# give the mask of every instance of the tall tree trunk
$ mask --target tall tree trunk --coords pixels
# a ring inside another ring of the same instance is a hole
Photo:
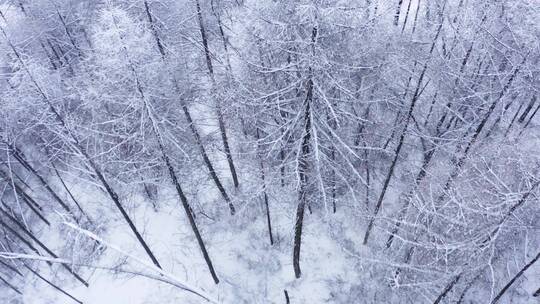
[[[369,221],[364,237],[363,244],[367,244],[375,219],[380,209],[389,184],[393,176],[393,173],[399,157],[410,121],[411,120],[416,103],[426,86],[420,90],[427,67],[427,61],[424,65],[411,100],[411,102],[405,118],[405,125],[401,133],[398,145],[394,153],[394,157],[384,181],[383,186],[372,216]],[[436,45],[437,40],[441,32],[443,24],[439,24],[439,25],[428,53],[431,56]],[[443,6],[444,11],[445,6]]]
[[[58,203],[64,210],[70,214],[72,214],[72,212],[68,205],[64,202],[41,175],[36,169],[34,169],[30,163],[26,161],[26,160],[16,147],[10,145],[11,153],[18,162],[25,168],[34,175],[49,193]]]
[[[443,291],[436,299],[433,303],[434,304],[439,304],[446,296],[458,282],[462,276],[462,273],[460,273],[460,274],[454,277],[447,285]]]
[[[304,104],[304,132],[301,149],[301,154],[299,160],[299,181],[300,185],[298,203],[296,215],[294,243],[293,260],[293,264],[296,278],[300,278],[301,274],[300,263],[300,254],[304,212],[307,198],[307,190],[308,178],[307,174],[308,164],[308,160],[310,152],[311,138],[311,104],[313,96],[313,84],[311,79],[309,79],[307,85],[307,92]]]
[[[63,27],[65,32],[69,39],[71,44],[76,51],[79,59],[82,59],[82,53],[70,31],[66,23],[65,19],[60,12],[56,6],[55,7],[56,11],[60,21],[61,21]]]
[[[472,287],[475,282],[480,276],[480,274],[477,274],[475,277],[468,282],[462,291],[458,300],[456,303],[456,304],[460,304],[462,303],[464,299],[466,294],[471,287]]]
[[[0,277],[0,281],[1,281],[7,286],[11,289],[15,291],[17,293],[22,296],[23,295],[15,286],[10,283],[5,279],[1,276]]]
[[[415,92],[405,118],[404,127],[399,138],[398,145],[394,153],[394,157],[391,164],[384,181],[382,189],[378,199],[373,213],[370,219],[364,236],[363,243],[364,245],[367,244],[375,219],[381,207],[388,187],[393,176],[394,171],[399,158],[400,154],[405,138],[413,112],[414,109],[419,96],[419,92],[425,73],[427,69],[427,63],[423,69],[420,75],[416,88]]]
[[[43,221],[46,225],[50,226],[50,223],[40,211],[43,211],[42,207],[19,186],[2,171],[0,169],[0,178],[4,179],[10,185],[13,190],[15,198],[17,201],[20,194],[23,202],[29,207],[31,211],[39,217],[41,221]],[[9,181],[11,180],[11,184]]]
[[[413,23],[412,34],[414,34],[416,29],[418,16],[418,13],[420,9],[421,5],[421,0],[418,0],[417,2],[417,6],[414,19]]]
[[[32,243],[22,236],[22,235],[12,228],[5,222],[0,218],[0,225],[5,228],[4,232],[4,234],[6,230],[13,235],[29,248],[31,250],[37,254],[38,255],[40,255],[40,253],[32,244]],[[0,211],[3,211],[1,208]]]
[[[180,185],[173,167],[171,163],[163,145],[162,139],[157,128],[154,121],[152,123],[154,126],[154,131],[159,143],[159,147],[161,151],[164,163],[168,169],[170,177],[172,181],[175,186],[176,190],[188,219],[193,232],[194,232],[196,238],[200,249],[203,255],[205,261],[208,267],[215,284],[219,284],[219,280],[215,271],[213,265],[199,231],[190,207],[186,197]]]
[[[403,1],[404,0],[398,0],[397,8],[394,17],[394,26],[398,26],[400,16],[401,8]]]
[[[83,302],[79,300],[69,293],[60,287],[51,282],[41,275],[35,270],[34,270],[27,265],[25,264],[23,265],[31,272],[43,281],[52,287],[57,290],[61,293],[70,298],[74,301],[78,303],[83,304]]]
[[[195,125],[188,107],[183,99],[179,99],[184,115],[187,121],[192,134],[194,137],[204,162],[214,183],[229,207],[231,215],[235,215],[235,208],[223,185],[220,180],[208,155],[205,148],[200,135]],[[153,35],[164,64],[167,65],[167,54],[156,28],[148,3],[145,0],[145,6],[148,20],[153,31]],[[180,95],[180,90],[176,79],[171,72],[171,76],[175,91]]]
[[[407,8],[405,17],[401,32],[402,33],[404,32],[407,22],[408,19],[411,6],[411,4],[413,0],[409,0],[409,2]]]
[[[218,121],[221,136],[227,160],[232,177],[235,188],[239,188],[239,183],[235,166],[233,160],[229,145],[226,129],[223,116],[223,112],[221,107],[221,103],[217,98],[216,102]],[[197,14],[199,25],[200,32],[205,54],[207,68],[212,82],[213,87],[215,92],[217,92],[217,86],[214,73],[213,66],[208,43],[206,31],[204,25],[201,9],[200,5],[198,0],[194,0],[196,5]]]
[[[519,134],[518,133],[518,137],[526,130],[528,126],[535,116],[540,109],[540,103],[533,112],[526,123],[523,127]]]
[[[519,271],[498,293],[491,302],[491,304],[495,304],[495,303],[499,302],[500,298],[505,294],[515,281],[521,277],[525,271],[533,265],[540,257],[540,251],[536,256]]]
[[[483,130],[487,122],[491,116],[499,102],[505,94],[513,82],[521,67],[525,62],[526,58],[525,56],[521,63],[514,71],[506,83],[501,92],[492,102],[490,106],[481,121],[477,126],[474,131],[471,138],[467,143],[463,152],[456,163],[453,170],[444,187],[442,193],[437,200],[439,202],[443,200],[445,196],[444,192],[448,190],[453,180],[456,178],[464,164],[470,150],[478,138],[480,134]]]
[[[509,135],[508,134],[512,128],[519,114],[520,113],[523,106],[523,103],[521,103],[515,113],[512,119],[505,132],[504,136],[505,138]]]
[[[173,166],[167,153],[166,153],[164,141],[152,110],[150,103],[145,94],[139,77],[134,65],[124,44],[122,46],[131,71],[135,79],[136,86],[142,105],[143,111],[147,114],[152,126],[152,131],[156,139],[164,163],[168,171],[173,184],[174,185],[187,217],[196,238],[204,259],[208,267],[215,284],[220,283],[216,273],[197,226],[191,208],[180,184]],[[122,42],[123,42],[123,38],[121,34],[119,34]],[[116,22],[113,16],[113,21],[116,26]]]
[[[59,258],[56,254],[46,246],[36,237],[29,231],[15,218],[8,213],[0,207],[0,213],[6,217],[12,222],[26,235],[48,254],[54,258]],[[69,264],[65,263],[60,264],[67,270],[80,282],[87,287],[90,285],[78,274],[74,270]],[[39,255],[41,254],[27,241],[19,234],[14,231],[9,225],[0,219],[0,223],[9,230],[14,233],[16,233],[17,237],[27,245],[31,249]]]
[[[50,163],[56,175],[60,181],[62,185],[79,210],[86,218],[89,222],[89,223],[93,223],[93,221],[89,215],[83,210],[80,204],[76,198],[74,196],[69,188],[64,181],[64,180],[61,176],[58,170],[52,161]]]
[[[269,206],[267,191],[266,181],[265,176],[265,171],[263,159],[261,154],[260,139],[259,128],[256,128],[257,149],[258,151],[257,156],[259,159],[261,179],[263,184],[262,187],[264,203],[265,204],[266,218],[268,230],[270,245],[274,244],[271,221]]]
[[[533,107],[536,101],[537,97],[535,94],[532,99],[529,103],[527,107],[522,114],[518,120],[519,123],[523,123],[525,120],[527,116]]]
[[[14,267],[1,260],[0,261],[0,265],[2,265],[13,272],[19,276],[23,277],[23,274],[18,270]]]
[[[302,142],[298,168],[299,180],[300,187],[298,195],[298,203],[295,221],[295,227],[293,251],[293,265],[295,276],[297,279],[301,277],[300,261],[301,239],[302,237],[303,221],[307,197],[308,175],[307,175],[312,133],[311,108],[313,100],[313,91],[314,87],[313,80],[313,72],[311,67],[309,67],[308,76],[308,80],[306,86],[306,96],[303,103],[304,109],[304,126]],[[313,26],[311,36],[311,41],[312,55],[315,56],[315,42],[318,34],[318,30],[317,26]]]

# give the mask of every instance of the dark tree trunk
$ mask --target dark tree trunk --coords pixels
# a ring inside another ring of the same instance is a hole
[[[416,88],[415,92],[405,118],[404,127],[399,138],[398,145],[394,153],[394,157],[384,181],[382,189],[378,199],[373,213],[370,219],[364,236],[363,243],[364,245],[367,244],[375,219],[379,211],[385,196],[388,187],[393,176],[394,171],[399,158],[400,153],[402,148],[409,125],[417,100],[419,96],[419,92],[425,73],[427,69],[427,63],[423,69],[420,75]]]
[[[313,91],[314,87],[313,80],[313,72],[310,66],[308,73],[308,80],[306,86],[306,96],[303,103],[304,109],[304,126],[302,142],[298,168],[300,186],[298,203],[295,221],[295,228],[293,252],[293,266],[296,279],[300,278],[301,274],[300,263],[300,253],[304,214],[307,200],[308,172],[308,162],[310,151],[312,131],[311,110],[313,99]],[[312,55],[315,55],[315,44],[318,33],[318,28],[313,25],[311,36],[311,41]]]
[[[194,233],[201,251],[215,284],[219,284],[219,281],[210,258],[195,221],[194,215],[177,177],[175,170],[165,149],[164,141],[163,139],[155,118],[143,89],[142,84],[127,51],[126,47],[122,45],[124,51],[129,65],[135,79],[136,87],[137,88],[142,105],[142,110],[147,114],[152,126],[152,130],[158,145],[164,164],[167,169],[189,221],[191,228]],[[120,35],[121,40],[124,39]],[[161,268],[158,264],[157,266]]]
[[[300,181],[299,200],[297,208],[295,224],[294,249],[293,254],[293,264],[296,278],[300,278],[301,274],[300,263],[300,257],[301,241],[303,225],[303,220],[307,197],[307,190],[308,178],[307,174],[308,164],[308,160],[310,152],[311,138],[311,104],[313,96],[313,84],[311,79],[308,80],[306,98],[304,102],[304,124],[305,122],[304,132],[301,149],[301,153],[299,161],[299,177]]]
[[[79,210],[86,218],[89,222],[89,223],[93,223],[93,221],[89,215],[83,210],[80,204],[76,198],[74,196],[67,185],[65,183],[59,172],[53,162],[50,162],[52,167],[61,183],[68,194],[75,204]]]
[[[526,130],[528,126],[535,116],[540,109],[540,104],[539,104],[531,115],[526,123],[523,127],[518,136],[518,137]]]
[[[65,32],[69,39],[71,44],[76,51],[78,55],[79,59],[82,59],[82,53],[76,42],[67,25],[65,19],[59,11],[57,7],[56,10],[56,11],[60,21],[61,21],[63,27]]]
[[[510,280],[499,292],[491,302],[491,304],[493,304],[497,303],[500,299],[508,290],[516,280],[520,278],[526,270],[532,266],[540,257],[540,252],[528,263]]]
[[[416,29],[418,17],[418,13],[420,9],[421,0],[418,0],[417,5],[417,6],[414,19],[412,31],[412,34],[414,34]]]
[[[235,166],[233,160],[229,145],[226,129],[223,116],[223,112],[219,100],[216,100],[217,113],[218,117],[218,122],[221,136],[227,160],[232,177],[235,188],[239,188],[239,183]],[[195,1],[200,32],[205,54],[206,61],[207,67],[214,89],[218,88],[217,87],[215,79],[213,66],[209,48],[207,36],[203,20],[201,8],[198,0]]]
[[[180,99],[180,103],[185,117],[189,125],[189,127],[194,137],[204,162],[214,183],[229,207],[231,215],[235,215],[235,209],[233,204],[218,176],[211,161],[210,160],[204,146],[200,135],[195,125],[190,112],[184,100]],[[167,64],[167,60],[166,53],[159,35],[158,34],[150,9],[146,1],[145,2],[145,6],[148,20],[153,31],[153,35],[155,39],[159,51],[165,64]],[[180,91],[176,79],[171,75],[174,87],[178,94]]]
[[[0,261],[0,265],[2,265],[8,269],[14,272],[18,275],[22,277],[23,277],[23,274],[18,270],[14,267],[6,263],[1,260]]]
[[[33,199],[19,186],[12,179],[10,184],[10,179],[3,173],[5,172],[0,171],[0,177],[4,179],[12,188],[14,191],[14,196],[20,195],[24,203],[29,207],[31,211],[39,217],[41,221],[43,221],[46,225],[50,226],[50,223],[41,212],[43,208]]]
[[[398,0],[398,3],[394,18],[394,25],[397,26],[398,26],[400,16],[401,8],[403,0]]]
[[[460,275],[455,276],[448,284],[443,291],[436,299],[433,303],[434,304],[439,304],[446,296],[458,282],[462,276],[462,274],[458,274]]]
[[[411,6],[412,0],[409,0],[409,2],[407,8],[405,17],[401,32],[402,33],[404,32],[408,19]]]
[[[30,163],[26,161],[22,155],[18,151],[17,147],[10,146],[12,154],[19,163],[36,177],[53,198],[54,198],[63,209],[70,214],[72,214],[72,212],[68,205],[64,202],[41,175],[38,171],[34,169]]]
[[[74,301],[78,303],[83,304],[83,302],[79,300],[67,292],[63,289],[53,283],[45,278],[36,271],[31,268],[27,265],[25,263],[25,267],[31,272],[39,278],[55,289],[59,291],[61,293],[72,299]]]
[[[533,107],[536,101],[537,96],[535,95],[529,103],[527,107],[524,111],[523,113],[518,120],[519,123],[523,123],[525,120],[530,111]]]
[[[37,254],[38,255],[40,255],[40,253],[31,243],[15,230],[12,228],[5,222],[0,218],[0,225],[6,230],[13,235],[29,248],[31,250]],[[1,208],[0,211],[3,211]]]
[[[11,222],[15,223],[18,228],[41,248],[51,256],[54,258],[58,258],[59,257],[46,246],[36,237],[31,232],[26,229],[22,223],[18,220],[10,215],[2,208],[0,208],[0,213],[9,218]],[[87,287],[90,285],[75,272],[68,263],[61,263],[62,266],[67,270],[79,281]],[[39,255],[40,255],[39,251],[38,251],[27,241],[21,236],[17,233],[4,222],[0,218],[0,223],[5,227],[16,234],[20,240],[24,242],[27,246]]]
[[[481,121],[477,126],[474,131],[471,138],[467,143],[463,152],[457,162],[454,168],[443,189],[443,193],[441,194],[437,200],[439,202],[443,200],[445,196],[444,192],[449,189],[450,185],[460,172],[461,168],[464,164],[470,150],[476,141],[483,130],[487,122],[491,116],[499,102],[505,94],[509,88],[524,62],[525,64],[526,56],[521,63],[514,71],[503,88],[501,92],[498,97],[494,99]]]
[[[271,220],[269,206],[268,197],[266,188],[265,171],[264,164],[261,153],[260,142],[259,128],[257,128],[256,131],[256,135],[258,152],[257,155],[259,159],[261,178],[263,185],[263,197],[265,206],[267,226],[269,235],[270,245],[274,245],[272,230]]]
[[[464,299],[466,294],[471,287],[472,287],[475,282],[480,276],[480,273],[473,278],[473,279],[469,281],[462,291],[458,300],[456,303],[456,304],[460,304],[462,303]]]
[[[23,295],[15,286],[11,284],[5,279],[1,276],[0,277],[0,281],[1,281],[7,286],[11,289],[13,290],[20,295]]]
[[[523,103],[521,103],[515,113],[510,123],[505,132],[504,137],[508,137],[507,136],[515,122],[519,114],[520,113],[523,106]]]
[[[167,167],[172,181],[175,186],[176,190],[189,221],[191,227],[194,233],[201,251],[203,255],[205,261],[208,267],[215,284],[219,284],[219,280],[215,271],[212,263],[201,236],[197,226],[186,196],[185,196],[176,176],[176,174],[168,157],[164,150],[164,147],[160,144],[160,149],[162,153],[163,159]]]

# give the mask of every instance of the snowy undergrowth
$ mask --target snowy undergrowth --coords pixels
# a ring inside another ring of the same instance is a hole
[[[355,282],[358,278],[358,273],[347,260],[354,259],[345,252],[329,232],[330,225],[337,225],[333,219],[320,214],[314,214],[307,217],[302,256],[303,266],[306,270],[302,279],[295,280],[291,265],[293,220],[289,208],[294,205],[288,200],[271,200],[271,211],[275,244],[270,246],[266,224],[260,199],[255,198],[249,204],[259,205],[259,208],[243,209],[234,218],[224,212],[214,222],[201,214],[197,217],[207,246],[221,281],[218,286],[213,283],[182,210],[176,200],[175,193],[166,187],[161,190],[157,213],[153,210],[152,204],[140,195],[132,195],[123,199],[131,208],[137,226],[143,231],[146,240],[165,270],[181,280],[205,290],[222,303],[279,303],[284,301],[284,290],[288,291],[291,301],[303,303],[318,303],[332,301],[340,291],[332,287],[340,282]],[[137,272],[145,269],[140,264],[108,248],[97,259],[86,262],[92,267],[82,267],[91,287],[86,288],[76,282],[66,283],[66,289],[85,303],[204,303],[201,298],[153,279],[121,272],[119,268]],[[103,194],[98,191],[79,189],[79,196],[87,198],[87,206],[95,206],[94,213],[114,214],[110,221],[101,223],[99,236],[108,242],[143,260],[147,259],[126,225]],[[71,303],[70,299],[62,296],[40,281],[32,280],[26,284],[24,303]],[[65,239],[54,236],[66,236],[88,242],[89,238],[61,223],[62,218],[58,217],[54,228],[44,235],[47,244],[59,244]],[[63,252],[63,258],[69,259],[71,252]],[[116,268],[118,271],[98,268]],[[44,272],[47,267],[40,267]]]

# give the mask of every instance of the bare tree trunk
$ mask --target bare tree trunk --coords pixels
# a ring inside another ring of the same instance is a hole
[[[301,274],[300,263],[300,255],[303,221],[307,197],[308,176],[307,173],[311,142],[312,131],[311,110],[311,104],[313,100],[313,91],[314,87],[313,80],[313,72],[310,66],[308,73],[308,80],[306,86],[306,96],[303,103],[304,109],[304,132],[302,140],[301,153],[300,153],[298,169],[300,187],[299,192],[299,196],[295,224],[295,230],[293,252],[293,266],[296,279],[300,278]],[[314,56],[315,50],[315,43],[318,32],[318,28],[313,25],[311,36],[311,41],[312,53]]]
[[[307,169],[308,167],[308,158],[310,153],[311,127],[311,106],[313,90],[313,84],[310,78],[307,85],[307,94],[304,103],[305,110],[304,111],[304,119],[305,125],[301,153],[299,161],[299,177],[300,181],[299,200],[297,208],[295,226],[294,248],[293,255],[293,264],[296,278],[300,278],[301,274],[300,263],[300,254],[303,220],[307,196],[306,188],[308,183]]]
[[[420,75],[416,88],[415,92],[405,118],[404,127],[401,133],[399,140],[398,145],[394,153],[394,157],[384,181],[382,190],[375,207],[372,217],[371,217],[364,236],[363,243],[364,245],[367,244],[375,219],[379,211],[385,196],[386,192],[394,173],[395,167],[398,161],[399,157],[404,141],[412,114],[419,96],[419,92],[425,73],[427,69],[427,63],[423,69]]]
[[[505,132],[504,137],[508,137],[507,136],[515,122],[519,114],[520,113],[523,106],[523,103],[521,103],[515,113],[510,123]]]
[[[437,200],[439,202],[443,200],[445,196],[444,192],[449,188],[452,181],[459,173],[461,168],[464,164],[470,150],[478,138],[495,109],[495,108],[506,92],[509,88],[523,64],[525,63],[526,58],[525,56],[521,63],[514,71],[503,88],[501,92],[498,97],[494,99],[483,118],[474,131],[472,136],[470,140],[468,141],[462,154],[458,160],[452,172],[443,189],[444,190]]]
[[[233,160],[228,141],[227,134],[223,117],[223,114],[219,100],[216,100],[217,113],[218,117],[218,122],[221,136],[227,160],[232,177],[235,188],[238,188],[239,184],[235,166]],[[212,61],[208,44],[206,30],[205,31],[202,15],[201,8],[198,0],[195,0],[196,7],[202,41],[205,53],[207,67],[214,89],[218,88],[217,87],[215,79]]]
[[[523,133],[535,116],[540,109],[540,104],[539,104],[529,118],[527,122],[523,127],[518,136],[519,137]]]
[[[420,11],[421,0],[418,0],[417,5],[417,6],[414,19],[412,31],[412,34],[414,34],[416,29],[418,16],[419,9]]]
[[[227,63],[226,68],[228,72],[230,77],[232,77],[232,70],[228,49],[228,45],[229,41],[226,37],[223,27],[220,14],[217,12],[214,6],[214,0],[211,0],[211,8],[212,12],[215,17],[216,18],[220,36],[223,46],[225,54],[225,58]]]
[[[436,299],[433,303],[434,304],[438,304],[445,298],[448,293],[458,282],[462,276],[462,273],[460,273],[460,274],[454,277],[448,284],[443,291]]]
[[[50,226],[50,223],[41,212],[42,211],[43,211],[41,206],[37,203],[19,186],[12,180],[10,184],[9,182],[10,178],[6,175],[0,169],[0,177],[4,179],[12,188],[14,192],[14,196],[16,196],[20,195],[22,199],[23,202],[29,207],[31,211],[39,217],[41,221],[43,221],[46,225]]]
[[[22,277],[23,277],[23,274],[18,270],[14,267],[6,263],[1,260],[0,259],[0,264],[7,268],[8,269],[14,272],[18,275]]]
[[[290,304],[290,300],[289,295],[287,291],[288,290],[284,290],[285,300],[286,300],[286,304]]]
[[[11,289],[13,290],[20,295],[23,295],[16,287],[11,284],[5,279],[1,276],[0,277],[0,281],[1,281],[7,286]]]
[[[71,44],[77,52],[79,59],[82,59],[82,53],[79,48],[74,38],[68,28],[64,17],[61,14],[56,6],[55,7],[56,11],[60,21],[61,21],[62,25],[64,28],[64,30],[69,39]]]
[[[463,301],[468,290],[472,287],[474,283],[480,276],[480,273],[473,278],[473,279],[469,281],[461,293],[461,294],[456,304],[461,304]]]
[[[152,126],[152,130],[157,142],[164,163],[168,170],[169,174],[189,221],[191,228],[194,233],[201,251],[215,284],[219,284],[219,280],[215,271],[212,263],[201,235],[196,224],[192,210],[178,180],[175,170],[165,149],[164,141],[158,126],[151,107],[144,92],[140,79],[130,58],[126,47],[122,43],[122,47],[131,70],[135,79],[135,82],[140,99],[142,103],[143,111],[147,114]],[[120,39],[123,40],[123,38],[120,34]],[[116,22],[113,17],[113,22]]]
[[[219,280],[216,273],[197,226],[186,196],[185,195],[180,185],[173,167],[164,149],[161,137],[155,128],[154,130],[159,142],[159,147],[162,153],[163,159],[167,167],[172,181],[175,186],[178,195],[182,203],[184,209],[189,221],[191,227],[194,233],[201,251],[203,255],[205,261],[208,267],[215,284],[219,284]]]
[[[31,250],[37,254],[40,255],[40,252],[26,239],[20,235],[17,231],[12,228],[5,222],[0,218],[0,225],[4,227],[5,230],[12,234],[24,244]],[[3,211],[1,208],[0,211]]]
[[[93,221],[89,215],[83,210],[80,204],[76,198],[74,196],[67,185],[65,183],[59,172],[53,162],[51,161],[50,163],[53,168],[54,171],[66,191],[75,204],[79,210],[86,218],[90,223],[93,223]]]
[[[499,114],[492,125],[488,130],[486,133],[485,138],[488,138],[498,125],[500,121],[506,113],[517,97],[517,95],[513,95],[515,96],[512,96],[510,101],[506,103],[506,104],[503,108],[503,109],[502,113]]]
[[[398,3],[394,18],[394,25],[397,26],[398,26],[400,14],[402,4],[403,0],[398,0]]]
[[[41,175],[34,169],[30,163],[26,161],[26,160],[16,147],[10,145],[11,153],[18,162],[25,168],[35,176],[50,194],[58,203],[64,210],[70,214],[72,214],[72,212],[68,205],[64,202]]]
[[[66,291],[61,288],[45,278],[36,271],[29,267],[28,265],[24,264],[25,267],[31,272],[39,278],[45,282],[49,285],[63,294],[70,298],[74,301],[78,303],[83,304],[83,302],[79,300],[70,294]]]
[[[510,280],[499,292],[491,302],[491,304],[493,304],[497,303],[500,299],[516,280],[520,278],[526,270],[532,266],[540,257],[540,252],[528,263]]]
[[[280,177],[281,187],[285,187],[285,153],[284,149],[283,144],[281,144],[279,156],[280,156]]]
[[[269,206],[268,197],[266,188],[265,171],[264,165],[260,149],[260,139],[259,128],[257,128],[256,131],[257,147],[258,151],[257,155],[259,159],[261,178],[263,185],[263,196],[265,207],[267,224],[269,236],[270,244],[272,245],[274,244],[272,230],[271,220]]]
[[[333,213],[337,213],[336,199],[337,185],[335,168],[331,166],[331,193],[332,201]],[[330,158],[334,165],[335,163],[335,149],[332,145],[331,149]],[[367,178],[369,181],[369,174],[368,172],[368,178]]]
[[[435,151],[435,147],[432,147],[430,151],[426,154],[423,161],[422,166],[416,177],[413,185],[411,189],[405,197],[405,204],[399,213],[398,218],[394,227],[386,243],[386,248],[392,247],[391,246],[394,238],[397,234],[401,225],[401,223],[404,219],[407,213],[410,204],[412,200],[412,196],[420,183],[427,174],[427,169],[431,161]]]
[[[410,10],[411,6],[411,4],[413,0],[409,0],[409,2],[407,8],[405,17],[401,32],[402,33],[403,33],[406,26],[409,15]]]
[[[179,99],[185,117],[188,123],[204,162],[214,183],[229,207],[231,215],[235,215],[235,208],[232,202],[218,176],[202,142],[201,136],[196,128],[189,109],[183,99]],[[147,1],[145,1],[145,6],[148,20],[153,31],[153,33],[158,49],[165,64],[167,64],[167,59],[165,49],[158,33]],[[180,91],[176,79],[171,75],[174,87],[178,94]]]
[[[524,111],[523,113],[518,120],[519,123],[523,123],[529,113],[533,107],[536,101],[537,97],[535,94],[532,99],[529,103],[527,107]]]
[[[196,128],[193,120],[187,106],[183,100],[181,100],[181,105],[185,116],[188,122],[190,128],[198,146],[203,160],[207,167],[210,175],[216,186],[229,207],[231,216],[235,214],[235,208],[232,202],[220,180],[211,162],[205,149],[199,134]]]
[[[58,258],[58,256],[53,252],[38,239],[29,231],[15,218],[8,213],[0,207],[0,213],[7,217],[11,222],[15,223],[18,228],[41,248],[47,252],[51,256],[54,258]],[[21,235],[11,228],[4,222],[0,218],[0,224],[1,224],[13,233],[31,249],[39,255],[40,255],[39,251],[34,247],[25,239]],[[70,265],[65,263],[60,264],[67,270],[80,282],[87,287],[90,285],[72,269]]]
[[[420,90],[425,73],[427,69],[427,63],[425,63],[421,73],[407,113],[405,119],[405,125],[402,131],[390,168],[385,179],[381,193],[378,200],[373,214],[370,220],[364,237],[363,244],[367,244],[368,239],[374,223],[376,215],[377,215],[384,199],[385,194],[391,179],[393,176],[393,172],[397,163],[398,159],[411,118],[413,114],[414,108],[417,101],[429,82]],[[428,53],[430,55],[432,54],[442,29],[443,23],[440,23],[437,30]],[[443,10],[446,8],[443,5]]]

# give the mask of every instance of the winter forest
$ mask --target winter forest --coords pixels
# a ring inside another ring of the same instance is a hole
[[[540,27],[540,1],[531,0],[1,0],[0,9],[0,303],[18,304],[309,303],[540,303]]]

